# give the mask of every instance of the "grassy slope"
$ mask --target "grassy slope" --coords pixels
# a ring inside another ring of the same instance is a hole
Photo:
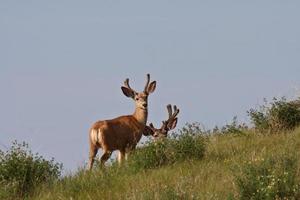
[[[103,199],[186,199],[225,199],[231,195],[237,196],[237,189],[234,183],[234,171],[243,163],[258,160],[263,158],[281,153],[296,152],[300,152],[300,128],[291,133],[266,136],[258,135],[250,133],[243,136],[226,135],[220,136],[211,136],[208,138],[207,151],[204,159],[200,161],[188,161],[170,166],[162,167],[162,168],[135,173],[124,171],[121,169],[108,173],[104,173],[97,170],[91,173],[80,171],[73,176],[64,179],[63,183],[58,183],[54,187],[42,189],[33,199],[72,199]]]

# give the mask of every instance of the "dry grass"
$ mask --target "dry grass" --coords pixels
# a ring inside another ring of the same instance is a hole
[[[126,171],[126,169],[118,168],[106,169],[105,171],[97,170],[89,174],[83,170],[79,170],[75,175],[68,177],[57,183],[51,188],[44,188],[37,192],[33,199],[138,199],[230,199],[237,198],[239,193],[238,189],[235,183],[235,170],[244,163],[257,160],[261,158],[271,157],[276,154],[289,153],[298,154],[300,151],[300,129],[298,129],[288,134],[277,134],[269,136],[261,135],[250,132],[239,136],[230,134],[209,136],[207,146],[205,157],[201,160],[195,161],[190,160],[172,165],[150,170],[142,171],[135,173]]]

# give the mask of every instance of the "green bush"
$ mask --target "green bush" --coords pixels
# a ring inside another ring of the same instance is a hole
[[[241,170],[236,177],[236,183],[239,191],[239,195],[240,199],[264,200],[283,199],[300,199],[299,183],[297,177],[297,161],[296,157],[287,155],[283,155],[281,156],[270,157],[265,160],[257,158],[246,163],[242,166]]]
[[[192,125],[188,125],[182,129],[179,134],[174,134],[168,138],[163,139],[158,141],[151,141],[147,143],[142,147],[138,149],[130,156],[129,162],[129,167],[136,170],[143,169],[147,169],[156,168],[165,165],[171,164],[185,160],[192,159],[199,159],[203,158],[205,150],[205,140],[203,136],[199,131],[198,127]]]
[[[258,131],[263,132],[276,133],[287,130],[291,130],[300,125],[300,107],[299,100],[293,101],[288,101],[284,98],[278,99],[274,98],[270,105],[265,99],[265,103],[257,109],[251,109],[247,112],[254,126]]]
[[[232,119],[231,123],[225,125],[220,128],[217,126],[215,126],[213,130],[208,132],[208,133],[219,134],[229,134],[240,135],[244,135],[247,130],[248,132],[248,126],[244,123],[239,123],[237,119],[237,116],[236,116]]]
[[[29,149],[28,144],[24,143],[19,144],[16,140],[12,145],[10,149],[5,152],[0,150],[0,199],[14,199],[18,197],[22,198],[29,195],[38,186],[43,183],[49,183],[53,180],[59,178],[61,174],[62,165],[58,163],[55,163],[53,159],[49,161],[46,160],[41,156],[37,154],[33,154]]]

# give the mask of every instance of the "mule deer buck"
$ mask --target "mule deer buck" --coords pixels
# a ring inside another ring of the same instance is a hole
[[[92,169],[95,157],[99,148],[102,148],[103,154],[100,160],[102,166],[109,159],[111,155],[114,150],[119,150],[118,162],[121,163],[125,156],[125,154],[134,149],[141,138],[146,125],[148,113],[148,98],[149,94],[153,93],[156,87],[156,81],[150,82],[150,76],[151,75],[147,74],[147,80],[143,92],[137,92],[130,87],[128,77],[124,82],[124,86],[121,87],[123,93],[126,96],[133,99],[135,102],[135,112],[131,115],[121,116],[114,119],[99,121],[93,124],[90,129],[89,136],[90,149],[89,156],[89,169]]]
[[[174,114],[172,111],[172,107],[169,103],[169,105],[167,105],[168,114],[168,118],[166,121],[162,121],[162,125],[161,128],[158,129],[154,127],[152,123],[149,124],[149,126],[146,126],[144,131],[144,135],[151,135],[156,139],[167,137],[169,131],[175,128],[177,124],[178,119],[177,116],[179,112],[179,110],[175,104],[174,107]]]

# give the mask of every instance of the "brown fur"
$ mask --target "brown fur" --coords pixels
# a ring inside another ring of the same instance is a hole
[[[93,124],[91,130],[96,130],[97,134],[101,134],[102,141],[94,140],[91,136],[92,131],[90,131],[90,140],[92,144],[104,150],[112,151],[116,150],[123,149],[133,146],[135,146],[142,136],[141,133],[145,126],[145,125],[138,122],[136,118],[131,115],[123,116],[113,119],[109,120],[99,121]]]
[[[92,169],[95,157],[99,148],[103,149],[103,154],[101,158],[101,163],[102,165],[110,158],[111,154],[114,150],[119,150],[119,163],[124,159],[126,153],[127,153],[134,149],[141,138],[147,121],[148,111],[147,103],[148,99],[148,95],[154,91],[156,83],[155,81],[149,84],[150,75],[147,75],[148,80],[144,91],[140,93],[135,92],[134,90],[130,88],[128,78],[124,83],[126,87],[122,87],[122,91],[126,96],[131,98],[135,101],[136,107],[135,112],[131,115],[122,116],[109,120],[99,121],[93,124],[89,132],[90,149],[89,162],[89,169]]]

